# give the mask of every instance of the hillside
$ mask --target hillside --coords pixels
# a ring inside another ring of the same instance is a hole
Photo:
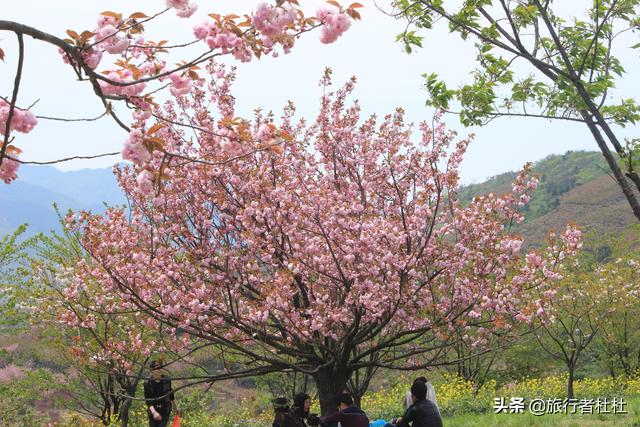
[[[577,223],[584,230],[591,229],[602,235],[620,231],[637,222],[616,182],[608,174],[608,168],[599,152],[567,152],[563,155],[552,155],[535,163],[532,172],[540,177],[540,183],[529,204],[523,211],[525,215],[525,222],[513,230],[523,235],[527,245],[537,246],[543,243],[549,229],[561,229],[569,222]],[[459,193],[460,200],[467,204],[473,196],[493,192],[499,194],[508,191],[517,172],[508,172],[493,177],[482,183],[462,187]]]

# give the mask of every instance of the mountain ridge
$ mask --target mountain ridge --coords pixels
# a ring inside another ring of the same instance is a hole
[[[23,165],[20,169],[19,178],[9,185],[0,185],[0,235],[12,232],[20,225],[24,223],[28,223],[27,234],[31,235],[59,228],[59,222],[53,206],[55,202],[62,214],[69,209],[76,210],[91,210],[95,212],[103,212],[105,208],[104,203],[111,205],[117,205],[125,202],[124,196],[117,184],[112,168],[92,169],[85,169],[65,172],[51,166],[39,166]]]
[[[614,233],[622,233],[637,221],[617,184],[609,175],[609,169],[600,152],[570,151],[562,155],[551,155],[534,163],[530,174],[539,176],[540,182],[529,203],[522,211],[525,216],[525,222],[514,227],[512,231],[523,236],[526,246],[538,247],[543,245],[550,230],[562,231],[568,223],[576,223],[581,229],[605,236]],[[475,196],[491,192],[501,194],[511,190],[511,183],[519,172],[511,171],[494,176],[481,183],[461,187],[458,193],[459,200],[465,205]]]

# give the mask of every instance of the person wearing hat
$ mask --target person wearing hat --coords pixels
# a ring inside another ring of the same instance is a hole
[[[307,426],[306,421],[310,414],[311,398],[309,395],[303,392],[299,392],[294,396],[293,401],[293,405],[291,408],[291,412],[293,416],[297,419],[302,426]]]
[[[304,425],[297,420],[290,412],[287,398],[282,397],[278,397],[272,401],[274,408],[275,416],[271,427],[304,427]]]
[[[162,373],[162,366],[159,360],[153,360],[150,365],[152,377],[144,381],[144,392],[145,402],[148,409],[149,427],[166,427],[168,424],[172,407],[178,415],[179,413],[171,384],[171,380]]]

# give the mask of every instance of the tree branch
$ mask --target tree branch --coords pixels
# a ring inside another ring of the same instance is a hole
[[[9,145],[9,139],[11,128],[11,123],[14,115],[22,73],[24,58],[24,43],[22,34],[16,33],[16,35],[18,40],[19,54],[16,75],[15,75],[13,91],[11,101],[9,105],[9,110],[5,127],[3,143],[0,149],[0,167],[4,159],[6,151]]]

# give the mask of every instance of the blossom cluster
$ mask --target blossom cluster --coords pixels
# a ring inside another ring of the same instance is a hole
[[[174,96],[180,96],[188,94],[191,90],[192,87],[191,82],[192,79],[189,76],[180,74],[179,71],[175,73],[171,73],[169,77],[171,81],[170,93]]]
[[[34,114],[30,111],[21,109],[17,107],[13,109],[13,114],[9,128],[11,130],[23,133],[29,133],[37,124],[37,120]],[[0,128],[4,132],[9,117],[10,105],[5,100],[0,98]]]
[[[334,9],[332,9],[325,7],[321,7],[317,12],[318,19],[325,24],[321,31],[320,39],[322,43],[329,44],[335,42],[344,32],[348,30],[351,24],[351,20],[347,14]]]
[[[30,133],[37,124],[37,119],[31,111],[22,109],[15,107],[13,113],[9,126],[9,130],[24,133]],[[16,160],[4,157],[0,166],[0,180],[8,184],[12,182],[17,176],[17,171],[20,165]],[[7,126],[7,121],[9,120],[10,104],[3,99],[0,99],[0,128],[3,134]],[[12,146],[8,146],[5,150],[5,154],[9,154],[16,159],[20,151]]]
[[[283,49],[284,53],[289,53],[294,43],[294,39],[293,35],[287,32],[287,28],[292,28],[298,12],[293,8],[287,9],[280,7],[274,7],[265,3],[261,3],[252,17],[252,21],[256,30],[260,31],[262,44],[263,44],[265,53],[271,52],[275,42],[279,42]],[[278,55],[277,52],[273,52],[274,57]]]
[[[147,148],[145,147],[143,142],[144,136],[143,132],[139,129],[133,129],[124,144],[122,152],[122,158],[132,162],[137,165],[141,165],[150,159],[151,156]]]
[[[130,38],[118,28],[123,24],[122,20],[118,20],[112,16],[101,15],[98,20],[97,27],[94,31],[94,39],[96,44],[96,47],[111,54],[121,54],[130,46]]]
[[[293,23],[296,17],[296,13],[295,9],[287,9],[280,7],[276,7],[269,5],[266,3],[261,3],[257,8],[252,18],[256,30],[260,31],[263,37],[272,39],[279,34],[281,34],[285,27]]]
[[[176,10],[176,16],[183,18],[187,18],[193,15],[193,14],[197,9],[197,5],[188,0],[166,0],[167,7],[172,8]]]
[[[138,96],[144,91],[146,84],[142,82],[129,85],[119,85],[113,84],[100,80],[99,84],[102,91],[105,95],[119,95],[129,97]],[[115,82],[124,83],[129,83],[135,81],[132,71],[125,69],[120,70],[110,71],[105,77]]]
[[[210,49],[220,49],[223,54],[232,54],[238,60],[242,62],[249,62],[253,55],[248,41],[234,33],[228,26],[222,26],[218,23],[213,21],[208,21],[194,27],[194,34],[197,39],[205,41]]]
[[[16,160],[5,157],[2,161],[2,165],[0,165],[0,179],[7,184],[11,183],[11,182],[17,178],[17,171],[20,164]]]

